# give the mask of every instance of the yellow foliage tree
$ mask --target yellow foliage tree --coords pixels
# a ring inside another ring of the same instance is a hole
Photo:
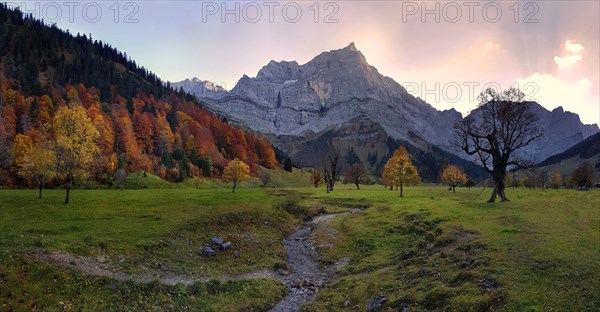
[[[56,156],[53,150],[42,147],[34,147],[29,154],[25,156],[23,165],[19,170],[18,174],[25,179],[29,180],[37,186],[39,190],[39,198],[42,198],[42,191],[46,183],[54,177],[56,173],[55,172]]]
[[[464,184],[468,181],[466,176],[460,167],[451,164],[446,167],[443,171],[441,177],[442,182],[452,187],[453,193],[455,193],[455,187],[460,184]]]
[[[250,178],[250,169],[248,165],[242,161],[236,158],[230,162],[225,168],[223,174],[224,180],[227,182],[232,182],[233,184],[232,192],[236,192],[235,191],[237,184],[242,182]]]
[[[65,182],[66,193],[65,204],[69,203],[70,195],[70,191],[74,182],[75,178],[83,178],[87,177],[90,168],[98,149],[96,142],[99,134],[94,124],[87,114],[86,110],[80,105],[73,105],[70,107],[61,107],[56,113],[53,119],[53,128],[54,150],[56,158],[57,177]]]
[[[28,155],[30,155],[33,148],[33,143],[32,139],[28,136],[21,134],[17,134],[14,139],[13,152],[13,158],[15,162],[16,171],[18,172],[26,163],[26,159]]]
[[[562,186],[563,182],[563,181],[562,177],[560,173],[556,173],[552,176],[551,180],[551,184],[554,189],[558,189]]]
[[[401,145],[394,153],[393,155],[384,166],[383,179],[386,186],[400,188],[400,197],[403,197],[403,186],[416,185],[421,181],[417,170],[411,160],[405,147]]]

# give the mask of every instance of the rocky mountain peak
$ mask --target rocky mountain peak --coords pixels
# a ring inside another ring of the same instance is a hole
[[[194,93],[208,99],[207,104],[213,110],[258,132],[282,138],[297,138],[281,142],[280,146],[289,151],[297,150],[299,154],[304,147],[298,145],[300,140],[320,140],[337,134],[339,140],[363,140],[371,135],[366,129],[371,125],[381,130],[382,146],[389,137],[407,142],[428,150],[432,144],[463,157],[465,155],[451,145],[453,124],[463,116],[454,109],[440,111],[424,101],[411,95],[399,84],[392,79],[380,74],[376,68],[368,64],[364,56],[352,42],[344,48],[323,52],[301,66],[295,61],[271,61],[260,69],[255,79],[244,75],[230,92],[206,92],[206,86]],[[524,154],[530,160],[538,161],[550,155],[564,150],[598,131],[597,125],[582,125],[578,116],[558,108],[551,112],[533,101],[529,107],[540,117],[541,127],[550,135],[530,147]],[[360,131],[355,133],[341,131],[344,127]]]
[[[351,51],[355,52],[359,52],[358,51],[354,43],[355,42],[351,42],[346,48],[343,49]]]
[[[281,81],[285,82],[285,81],[298,79],[298,77],[300,74],[300,68],[299,64],[295,61],[288,62],[286,61],[277,62],[272,60],[258,72],[256,78],[260,80]]]

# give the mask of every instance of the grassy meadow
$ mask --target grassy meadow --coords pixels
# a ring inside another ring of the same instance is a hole
[[[324,266],[344,260],[349,261],[319,293],[316,301],[304,307],[305,311],[364,310],[369,300],[378,295],[386,295],[389,299],[386,308],[395,310],[407,305],[411,311],[442,310],[462,311],[493,310],[510,311],[597,310],[600,306],[600,191],[510,189],[507,194],[512,202],[491,204],[485,203],[491,190],[459,188],[455,194],[440,186],[406,187],[404,199],[380,186],[362,186],[360,190],[341,184],[329,195],[323,188],[293,187],[293,177],[274,180],[275,187],[259,188],[256,181],[247,183],[233,193],[224,184],[194,179],[177,185],[139,175],[128,178],[124,190],[73,190],[70,206],[63,205],[64,190],[45,190],[41,200],[35,190],[0,190],[0,311],[36,310],[192,310],[213,311],[266,310],[286,295],[286,287],[277,281],[266,279],[216,281],[221,277],[287,267],[282,240],[310,215],[322,207],[330,213],[358,209],[362,211],[339,216],[316,227],[314,234],[316,246]],[[140,283],[86,275],[74,269],[36,261],[35,254],[57,252],[95,259],[101,256],[112,270],[138,276],[173,275],[214,281],[170,286],[156,282]],[[209,258],[201,254],[213,234],[233,243],[234,248]],[[300,181],[306,173],[294,175]]]

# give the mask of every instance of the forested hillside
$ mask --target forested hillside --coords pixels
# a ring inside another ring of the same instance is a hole
[[[27,154],[33,147],[47,145],[51,137],[53,116],[62,107],[82,106],[98,132],[96,143],[98,150],[91,169],[92,178],[101,182],[112,180],[116,173],[149,171],[172,181],[179,181],[192,176],[219,176],[229,161],[235,158],[245,161],[256,174],[261,166],[273,168],[276,163],[273,147],[264,139],[229,125],[203,108],[193,97],[164,83],[155,75],[106,43],[78,34],[74,36],[52,25],[48,25],[0,4],[0,185],[17,186],[26,183],[19,177],[19,171],[23,165],[21,156]]]
[[[564,160],[577,156],[583,159],[588,159],[592,157],[600,154],[600,132],[590,137],[576,145],[565,151],[561,153],[552,156],[543,161],[538,165],[542,166],[546,166],[554,164],[559,163]]]

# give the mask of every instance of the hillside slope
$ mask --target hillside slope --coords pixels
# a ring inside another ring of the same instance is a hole
[[[0,185],[26,185],[18,176],[19,165],[17,157],[25,145],[14,144],[18,134],[21,141],[39,145],[47,141],[51,133],[53,115],[60,107],[82,104],[100,134],[96,143],[100,148],[92,170],[93,177],[102,182],[111,180],[115,172],[151,171],[172,181],[180,181],[187,177],[220,175],[229,160],[238,158],[248,163],[256,174],[260,165],[270,168],[276,166],[273,147],[265,140],[253,134],[231,126],[203,108],[191,95],[177,91],[168,83],[164,83],[152,73],[109,45],[80,35],[74,36],[53,26],[48,25],[0,4]]]

